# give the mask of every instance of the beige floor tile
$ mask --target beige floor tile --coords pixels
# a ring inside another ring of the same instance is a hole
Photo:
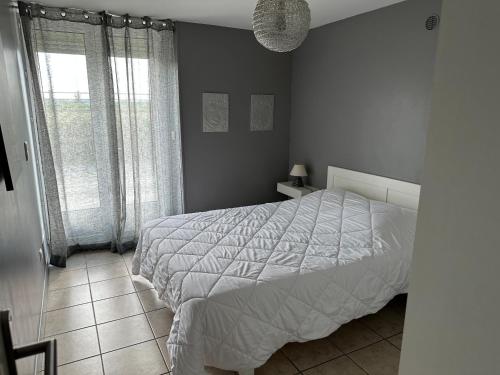
[[[373,330],[382,337],[387,338],[393,336],[402,332],[404,325],[404,317],[396,313],[389,307],[385,307],[377,313],[366,316],[360,319],[361,322],[366,325]]]
[[[97,335],[96,326],[90,327],[54,336],[57,341],[57,357],[58,365],[63,365],[67,363],[77,361],[82,359],[99,355],[99,345]]]
[[[80,269],[70,270],[62,269],[51,267],[49,271],[49,290],[53,290],[71,287],[88,283],[87,272],[86,268]]]
[[[168,371],[156,342],[154,340],[115,351],[107,353],[103,355],[104,370],[106,375],[135,375],[140,374],[157,375],[165,373]]]
[[[324,364],[306,371],[302,374],[307,375],[366,375],[366,373],[350,359],[345,356],[335,359]]]
[[[143,313],[142,307],[136,293],[126,295],[94,302],[94,309],[97,323],[99,324],[122,318]]]
[[[92,299],[95,301],[113,297],[127,294],[135,292],[135,290],[131,280],[129,276],[112,279],[89,284],[92,292]]]
[[[132,259],[135,253],[135,250],[129,250],[122,254],[122,257],[125,259]]]
[[[362,349],[349,354],[349,357],[367,372],[371,375],[397,375],[398,371],[400,354],[399,350],[387,342],[382,340],[381,342],[374,344]]]
[[[130,272],[132,269],[132,261],[134,254],[133,250],[122,255],[124,261],[126,265]]]
[[[298,371],[293,365],[282,353],[278,351],[272,355],[270,359],[262,366],[255,370],[255,375],[290,375],[297,374]]]
[[[388,339],[388,341],[399,349],[401,350],[402,344],[402,342],[403,334],[398,334]]]
[[[137,292],[143,291],[145,290],[154,288],[153,284],[143,277],[139,275],[132,275],[131,277],[135,288]]]
[[[78,286],[50,291],[48,292],[47,299],[47,303],[46,310],[49,311],[68,307],[91,302],[90,290],[88,284],[84,284]]]
[[[102,365],[100,356],[93,357],[82,360],[58,367],[58,375],[103,375]]]
[[[164,359],[169,369],[171,368],[171,365],[170,356],[167,349],[166,343],[168,339],[168,336],[164,336],[157,339],[156,340],[161,352]]]
[[[290,343],[284,346],[282,350],[287,357],[292,361],[299,370],[304,370],[333,359],[342,355],[342,353],[335,345],[325,338],[323,339],[315,340],[302,343]]]
[[[89,279],[91,283],[126,276],[130,275],[129,274],[124,262],[120,262],[118,263],[114,263],[90,267],[86,270],[88,270]]]
[[[348,323],[342,326],[329,337],[329,340],[335,344],[339,349],[345,353],[348,353],[357,350],[381,340],[382,340],[382,337],[378,335],[368,327],[355,320]]]
[[[160,300],[157,293],[155,289],[148,289],[137,293],[138,294],[145,311],[147,312],[164,308],[167,306],[164,301]]]
[[[86,252],[86,262],[88,267],[91,267],[101,265],[109,264],[119,262],[123,262],[123,259],[121,255],[117,253],[113,253],[109,250],[100,250],[98,251]]]
[[[101,348],[101,352],[104,353],[109,351],[123,348],[132,345],[151,340],[154,338],[147,319],[145,315],[143,314],[122,319],[99,325],[97,327]]]
[[[84,253],[76,253],[67,258],[66,263],[66,268],[67,270],[72,269],[76,269],[85,268],[86,266],[86,259]]]
[[[159,337],[169,335],[174,316],[173,312],[166,308],[163,309],[157,310],[149,312],[146,314],[149,321],[153,330],[155,337]]]
[[[15,361],[16,363],[17,375],[33,375],[34,365],[34,358],[32,357],[24,357],[26,358],[21,358]],[[4,364],[3,359],[2,357],[2,362],[0,362],[2,371],[0,374],[5,375],[10,375],[6,372],[4,372]],[[3,346],[2,349],[3,351]]]
[[[91,326],[95,324],[93,311],[91,302],[87,304],[79,305],[52,311],[46,313],[45,330],[45,336],[53,336],[53,335],[79,329]]]

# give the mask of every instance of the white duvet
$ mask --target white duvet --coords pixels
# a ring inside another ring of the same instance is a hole
[[[144,226],[133,261],[133,273],[141,275],[152,282],[159,295],[176,314],[167,344],[175,375],[197,375],[205,373],[205,365],[231,370],[256,368],[264,364],[271,354],[288,342],[302,342],[327,336],[348,321],[377,311],[396,295],[406,290],[416,222],[416,212],[385,203],[368,200],[356,194],[339,190],[320,190],[302,198],[275,203],[167,217],[153,221]]]

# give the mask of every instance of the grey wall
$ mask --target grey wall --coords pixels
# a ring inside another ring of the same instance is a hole
[[[44,284],[44,267],[39,259],[38,250],[42,245],[42,238],[38,213],[34,174],[31,162],[26,162],[24,157],[23,142],[29,140],[28,122],[24,106],[22,89],[20,85],[22,75],[18,69],[17,61],[19,50],[18,40],[16,36],[16,24],[5,2],[0,2],[0,86],[2,93],[0,104],[0,121],[6,142],[8,157],[13,174],[14,191],[6,192],[4,183],[0,183],[0,309],[10,309],[13,314],[13,336],[16,345],[38,340],[38,330]],[[33,373],[32,361],[22,362],[19,369],[22,374]]]
[[[431,86],[437,31],[429,32],[424,27],[425,20],[431,13],[439,13],[441,0],[409,0],[402,3],[331,24],[312,30],[303,45],[293,53],[292,66],[292,95],[290,149],[290,163],[305,162],[311,173],[310,182],[317,187],[325,187],[327,166],[332,165],[419,183],[422,174]]]
[[[500,315],[499,283],[500,277],[500,249],[498,232],[500,227],[500,198],[498,194],[500,183],[500,107],[499,102],[500,80],[500,48],[498,43],[500,7],[498,0],[486,0],[479,3],[466,0],[445,0],[443,6],[443,20],[440,32],[423,186],[417,228],[400,368],[400,375],[445,375],[500,374],[499,346],[500,326],[498,319]]]
[[[178,53],[184,172],[186,212],[246,205],[280,199],[276,191],[276,182],[287,179],[289,136],[291,55],[273,53],[264,49],[255,41],[252,31],[178,22],[176,26],[178,42]],[[230,94],[229,133],[202,133],[202,92],[221,92]],[[275,119],[273,132],[249,132],[250,94],[275,94]]]

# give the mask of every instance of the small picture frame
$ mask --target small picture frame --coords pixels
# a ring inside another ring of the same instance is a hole
[[[203,132],[211,133],[216,132],[228,132],[229,122],[229,95],[224,93],[203,93],[202,96],[203,128]]]
[[[270,95],[255,94],[251,95],[250,122],[250,131],[272,131],[274,126],[274,109],[275,95]]]

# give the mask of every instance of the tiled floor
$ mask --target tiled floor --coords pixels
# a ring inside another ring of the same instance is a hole
[[[155,291],[147,280],[131,275],[132,252],[122,256],[105,251],[74,255],[69,259],[67,269],[50,269],[49,290],[45,319],[45,336],[58,338],[58,354],[59,374],[84,375],[133,375],[137,374],[158,375],[168,373],[170,364],[165,345],[172,320],[172,314],[158,298]],[[301,344],[294,343],[288,344],[272,356],[268,362],[256,371],[256,375],[397,375],[404,318],[405,298],[400,296],[379,312],[347,324],[326,338]],[[208,371],[215,375],[228,375],[234,373],[213,369]]]

